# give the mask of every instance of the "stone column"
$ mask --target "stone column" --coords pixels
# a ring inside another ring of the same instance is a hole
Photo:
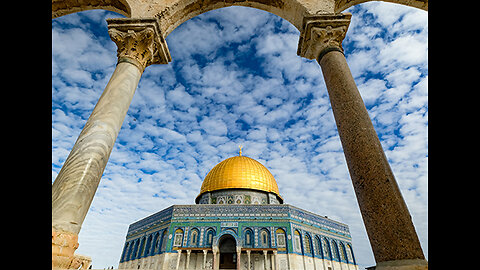
[[[218,259],[219,248],[214,246],[212,247],[213,255],[213,262],[212,269],[217,270],[219,269],[219,257]]]
[[[273,259],[272,266],[272,270],[276,270],[277,268],[277,250],[274,250],[273,253]]]
[[[264,270],[267,270],[267,253],[268,251],[267,250],[263,250],[264,258]]]
[[[251,250],[246,250],[247,254],[247,270],[251,270],[251,260],[250,253],[251,255]]]
[[[201,269],[206,269],[206,258],[208,251],[209,250],[203,250],[204,255],[203,260],[203,268]]]
[[[237,269],[240,270],[241,268],[241,248],[239,247],[238,246],[236,250],[237,252]]]
[[[427,269],[427,264],[408,210],[369,116],[346,61],[341,44],[347,31],[350,20],[352,14],[319,15],[305,17],[297,54],[310,59],[316,59],[321,67],[327,88],[332,108],[351,178],[367,232],[377,265],[377,269],[382,269],[383,265],[393,265],[397,268],[388,269],[400,269],[404,265],[415,265],[422,269]]]
[[[176,268],[174,269],[178,270],[179,268],[181,256],[182,250],[180,249],[177,250],[178,255],[177,257]]]
[[[191,250],[187,250],[187,256],[185,269],[188,270],[189,268],[190,260]]]
[[[171,61],[165,41],[159,31],[159,27],[156,19],[108,19],[109,35],[118,47],[117,55],[118,62],[114,72],[79,136],[52,186],[52,268],[67,268],[69,263],[73,260],[73,254],[78,246],[78,235],[95,193],[116,139],[143,71],[149,64],[165,64]]]

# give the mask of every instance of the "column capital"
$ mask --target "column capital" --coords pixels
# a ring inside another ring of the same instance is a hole
[[[118,63],[123,62],[128,62],[137,66],[142,71],[148,66],[154,64],[168,64],[171,60],[171,56],[169,52],[167,44],[160,30],[157,18],[115,18],[113,19],[107,19],[109,37],[117,44],[117,51]]]
[[[348,29],[352,13],[340,13],[338,14],[329,14],[305,16],[303,20],[303,27],[300,35],[298,48],[297,51],[297,55],[310,59],[319,59],[326,53],[333,50],[339,51],[343,53],[342,42]]]

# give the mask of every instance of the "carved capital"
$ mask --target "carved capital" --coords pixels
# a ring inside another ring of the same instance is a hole
[[[117,52],[118,62],[129,62],[136,65],[142,72],[148,66],[154,64],[167,64],[172,60],[165,40],[160,31],[157,19],[153,18],[142,19],[120,18],[114,19],[107,19],[108,28],[108,32],[111,38],[117,44]]]
[[[308,16],[304,17],[303,26],[303,30],[300,36],[299,43],[297,51],[297,55],[310,59],[316,59],[329,51],[335,50],[343,53],[342,42],[348,29],[352,13],[346,13],[344,14],[333,14]]]

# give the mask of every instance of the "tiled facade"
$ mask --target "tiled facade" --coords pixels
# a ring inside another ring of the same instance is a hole
[[[352,247],[351,238],[347,225],[337,222],[290,205],[282,204],[244,205],[199,204],[195,205],[174,205],[130,225],[120,262],[119,269],[217,269],[221,266],[219,250],[222,241],[227,235],[234,239],[236,248],[235,260],[239,269],[332,269],[358,269]]]

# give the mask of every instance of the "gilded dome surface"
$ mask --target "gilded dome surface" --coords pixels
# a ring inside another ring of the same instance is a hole
[[[276,181],[267,168],[257,161],[251,158],[244,156],[235,156],[218,163],[207,175],[202,184],[199,197],[202,193],[224,189],[232,189],[236,188],[257,190],[274,193],[281,198]]]

